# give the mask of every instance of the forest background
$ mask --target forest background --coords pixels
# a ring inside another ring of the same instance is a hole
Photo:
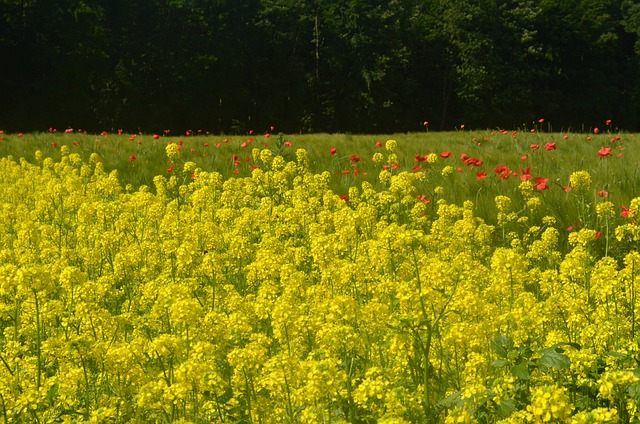
[[[547,130],[581,131],[612,118],[618,127],[632,131],[640,129],[640,4],[633,0],[317,0],[0,0],[0,128],[9,131],[43,131],[49,128],[81,127],[89,131],[115,130],[157,132],[170,128],[177,131],[200,128],[217,133],[246,133],[249,129],[266,130],[273,125],[281,132],[329,132],[384,133],[461,127],[518,128],[544,117]]]

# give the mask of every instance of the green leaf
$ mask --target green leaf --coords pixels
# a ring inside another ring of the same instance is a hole
[[[528,362],[523,362],[514,366],[511,370],[512,374],[516,377],[522,380],[529,380],[530,376],[528,368]]]
[[[510,415],[516,410],[516,406],[514,401],[510,399],[509,399],[501,401],[496,407],[498,415],[501,418],[506,418]]]
[[[491,366],[496,367],[503,367],[507,365],[508,365],[508,361],[501,359],[500,359],[493,361],[491,364]]]
[[[539,352],[541,356],[537,361],[537,365],[549,368],[565,369],[569,369],[571,363],[568,357],[562,353],[558,352],[554,346],[550,348],[544,349]]]
[[[506,359],[508,354],[509,350],[513,349],[514,345],[513,341],[509,338],[505,336],[498,336],[491,342],[491,346],[494,351],[498,357]]]

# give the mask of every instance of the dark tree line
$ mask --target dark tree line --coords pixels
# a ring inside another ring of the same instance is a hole
[[[608,118],[629,131],[640,129],[640,4],[632,0],[251,0],[0,0],[0,129],[29,131],[77,126],[93,131],[118,129],[151,131],[205,128],[213,132],[243,132],[251,128],[261,131],[274,124],[280,131],[379,132],[418,130],[426,119],[431,129],[449,129],[461,124],[478,127],[517,127],[544,117],[556,130],[595,125]]]

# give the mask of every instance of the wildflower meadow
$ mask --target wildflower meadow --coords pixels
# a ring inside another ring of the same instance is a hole
[[[278,134],[275,128],[230,137],[196,130],[181,134],[86,133],[76,129],[0,135],[0,422],[9,423],[568,423],[627,423],[640,421],[640,193],[638,136],[618,130],[608,119],[587,132],[550,132],[543,119],[526,129],[469,131],[462,126],[451,132],[424,132],[375,136],[342,134]]]

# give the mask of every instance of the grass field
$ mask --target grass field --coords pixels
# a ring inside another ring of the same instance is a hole
[[[339,134],[219,136],[196,132],[187,134],[85,134],[77,130],[22,134],[0,134],[0,206],[3,218],[0,222],[0,422],[295,422],[414,423],[634,422],[640,418],[640,387],[636,274],[640,274],[638,169],[640,154],[634,134],[613,131],[609,123],[590,133],[546,133],[541,126],[521,131],[487,130],[362,136]]]

